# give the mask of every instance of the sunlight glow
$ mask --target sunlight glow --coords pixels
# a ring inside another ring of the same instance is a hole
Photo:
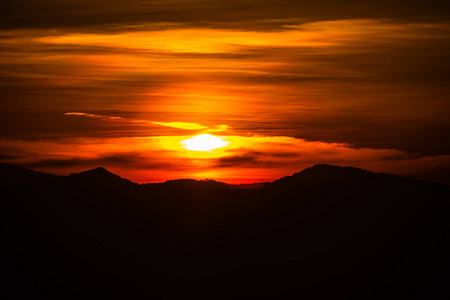
[[[203,134],[192,137],[192,138],[181,141],[181,143],[185,149],[193,151],[211,151],[211,150],[225,147],[229,145],[229,141],[225,141],[221,138],[208,134]]]

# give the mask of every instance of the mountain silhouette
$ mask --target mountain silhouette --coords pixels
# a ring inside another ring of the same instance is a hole
[[[193,297],[199,299],[326,299],[330,298],[355,299],[449,299],[448,287],[450,262],[448,241],[450,230],[450,186],[420,181],[348,167],[317,165],[271,183],[243,185],[231,185],[211,180],[196,181],[191,179],[171,180],[163,183],[139,185],[100,168],[66,176],[51,175],[0,163],[0,193],[2,197],[2,259],[3,287],[0,292],[3,299],[45,298],[50,299],[116,299],[131,298],[182,299]]]

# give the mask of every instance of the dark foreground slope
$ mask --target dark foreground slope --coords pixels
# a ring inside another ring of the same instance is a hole
[[[329,299],[448,299],[450,295],[448,288],[450,262],[449,247],[446,243],[450,236],[450,192],[448,186],[417,181],[385,174],[377,174],[359,169],[318,165],[272,183],[253,188],[233,186],[213,181],[178,180],[160,184],[138,185],[100,168],[65,177],[39,173],[7,165],[0,165],[2,242],[1,262],[3,279],[1,291],[3,299],[26,299],[44,297],[48,299],[134,299],[138,298],[183,299],[190,297],[205,299]]]

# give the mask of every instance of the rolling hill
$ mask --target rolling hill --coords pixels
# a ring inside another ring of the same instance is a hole
[[[420,181],[348,167],[317,165],[271,183],[240,186],[213,181],[175,180],[157,184],[137,184],[100,168],[66,176],[59,176],[37,172],[6,164],[0,164],[1,217],[3,230],[2,246],[3,299],[23,299],[44,297],[48,299],[119,299],[130,298],[183,299],[189,297],[200,299],[327,299],[331,297],[346,299],[449,299],[449,288],[450,247],[446,244],[450,236],[450,186]]]

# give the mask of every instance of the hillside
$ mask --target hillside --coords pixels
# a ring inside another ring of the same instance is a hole
[[[136,298],[183,299],[189,296],[201,299],[251,299],[255,298],[298,299],[356,298],[361,299],[447,299],[450,295],[447,285],[449,279],[450,249],[446,244],[450,231],[450,187],[443,185],[413,180],[387,174],[379,174],[355,168],[324,165],[317,165],[271,183],[244,188],[213,181],[175,180],[164,183],[139,185],[100,168],[68,176],[45,174],[0,163],[0,192],[2,196],[3,251],[4,299],[42,297],[53,299],[69,298],[110,299]]]

